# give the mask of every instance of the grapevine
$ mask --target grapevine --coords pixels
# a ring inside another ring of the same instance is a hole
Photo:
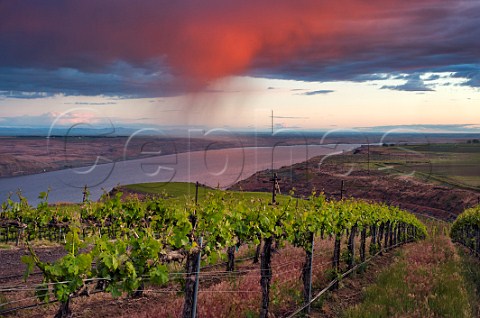
[[[235,248],[245,244],[256,245],[263,241],[261,264],[261,282],[263,297],[261,316],[267,318],[270,282],[272,275],[270,264],[273,249],[289,243],[305,250],[305,261],[303,275],[305,300],[308,301],[308,262],[313,252],[314,237],[334,236],[338,245],[333,258],[337,270],[340,259],[340,239],[347,234],[349,238],[349,267],[353,266],[355,257],[352,242],[357,233],[361,233],[363,244],[367,235],[372,236],[371,252],[379,249],[383,239],[385,247],[391,246],[398,241],[405,242],[407,238],[420,239],[426,235],[426,227],[411,214],[398,208],[356,200],[329,201],[321,194],[314,193],[306,199],[286,198],[282,204],[271,204],[265,199],[244,196],[240,198],[229,192],[208,193],[202,202],[198,203],[188,200],[184,203],[170,201],[164,197],[153,197],[143,201],[134,198],[122,199],[122,193],[106,195],[98,202],[86,200],[83,204],[63,209],[47,205],[48,192],[45,192],[37,208],[30,207],[24,198],[18,204],[9,199],[2,207],[2,218],[14,218],[29,225],[27,238],[33,238],[40,225],[42,214],[66,224],[65,239],[67,255],[52,264],[42,262],[29,246],[30,255],[22,259],[28,266],[28,274],[36,265],[43,274],[43,284],[36,295],[45,302],[52,293],[61,304],[56,317],[67,317],[70,313],[69,304],[71,297],[85,295],[94,290],[109,292],[116,298],[124,293],[133,297],[141,295],[145,284],[162,285],[168,283],[169,262],[173,260],[184,260],[187,274],[185,288],[191,291],[198,260],[213,264],[227,252],[232,265]],[[187,291],[185,306],[191,303],[187,296],[192,293]],[[187,309],[184,318],[191,313]]]
[[[480,205],[472,208],[467,209],[457,217],[451,228],[450,235],[453,241],[461,244],[467,247],[477,255],[477,257],[480,257]]]

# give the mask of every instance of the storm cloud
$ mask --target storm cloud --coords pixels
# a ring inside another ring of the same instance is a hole
[[[465,85],[479,87],[480,25],[480,2],[464,0],[438,0],[416,1],[382,0],[363,1],[357,0],[330,1],[304,0],[272,1],[237,1],[205,0],[166,1],[86,0],[78,1],[52,0],[38,1],[32,0],[14,1],[0,0],[0,91],[33,92],[49,94],[83,95],[112,95],[122,97],[144,97],[169,96],[202,89],[213,80],[234,75],[246,75],[259,77],[311,81],[365,80],[382,74],[451,72],[453,76],[465,78]]]

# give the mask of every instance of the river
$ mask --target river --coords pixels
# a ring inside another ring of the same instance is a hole
[[[0,202],[4,202],[10,193],[14,193],[19,189],[32,205],[39,203],[38,194],[50,188],[49,202],[81,202],[83,197],[83,186],[88,185],[92,200],[97,200],[104,191],[109,191],[115,186],[125,184],[153,182],[199,182],[212,187],[227,188],[237,182],[250,176],[256,172],[267,169],[274,169],[305,161],[316,156],[337,154],[357,148],[359,144],[340,144],[336,145],[310,145],[234,148],[215,150],[198,151],[131,160],[49,172],[38,174],[0,179]]]

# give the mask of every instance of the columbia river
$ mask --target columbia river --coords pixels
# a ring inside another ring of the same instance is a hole
[[[198,182],[213,187],[226,188],[243,179],[247,178],[256,172],[267,169],[275,169],[301,162],[316,156],[334,155],[357,148],[360,144],[340,144],[336,145],[308,145],[264,147],[230,148],[226,149],[197,151],[103,164],[80,168],[75,168],[38,174],[0,179],[0,202],[6,201],[9,193],[13,193],[12,198],[16,199],[15,192],[19,189],[32,205],[39,203],[38,194],[50,188],[49,203],[62,202],[81,202],[83,197],[83,186],[88,185],[91,199],[97,200],[104,191],[110,191],[114,186],[126,184],[154,182]]]

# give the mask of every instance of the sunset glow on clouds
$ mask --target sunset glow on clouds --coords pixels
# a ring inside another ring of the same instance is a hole
[[[304,0],[292,1],[157,1],[93,0],[71,1],[59,0],[37,1],[32,0],[14,1],[0,0],[0,117],[6,117],[11,106],[16,104],[25,114],[40,115],[63,110],[78,102],[90,103],[110,114],[131,119],[129,107],[136,107],[151,118],[171,108],[185,112],[199,102],[206,107],[220,107],[227,117],[233,109],[242,108],[241,126],[251,126],[249,112],[256,108],[274,109],[284,115],[289,115],[289,107],[309,120],[285,123],[313,128],[322,120],[315,113],[322,106],[321,114],[331,113],[333,123],[342,125],[381,124],[383,119],[387,124],[412,122],[453,121],[452,117],[446,116],[451,105],[464,110],[465,117],[455,118],[456,123],[472,123],[475,100],[480,86],[480,2],[471,0],[404,1],[396,0],[354,0],[332,1]],[[403,106],[406,113],[397,113],[398,121],[378,116],[377,110],[393,99],[409,103]],[[201,124],[198,120],[185,119],[185,113],[173,112],[163,116],[167,122],[176,121],[179,125]],[[334,109],[370,114],[361,122],[339,118]],[[352,90],[364,90],[369,87],[369,103],[352,96]],[[287,86],[281,90],[271,88],[278,83]],[[16,108],[12,116],[22,116],[21,110]],[[432,116],[432,109],[437,109],[438,117]],[[208,126],[217,124],[208,117]],[[422,104],[426,98],[428,106]]]

